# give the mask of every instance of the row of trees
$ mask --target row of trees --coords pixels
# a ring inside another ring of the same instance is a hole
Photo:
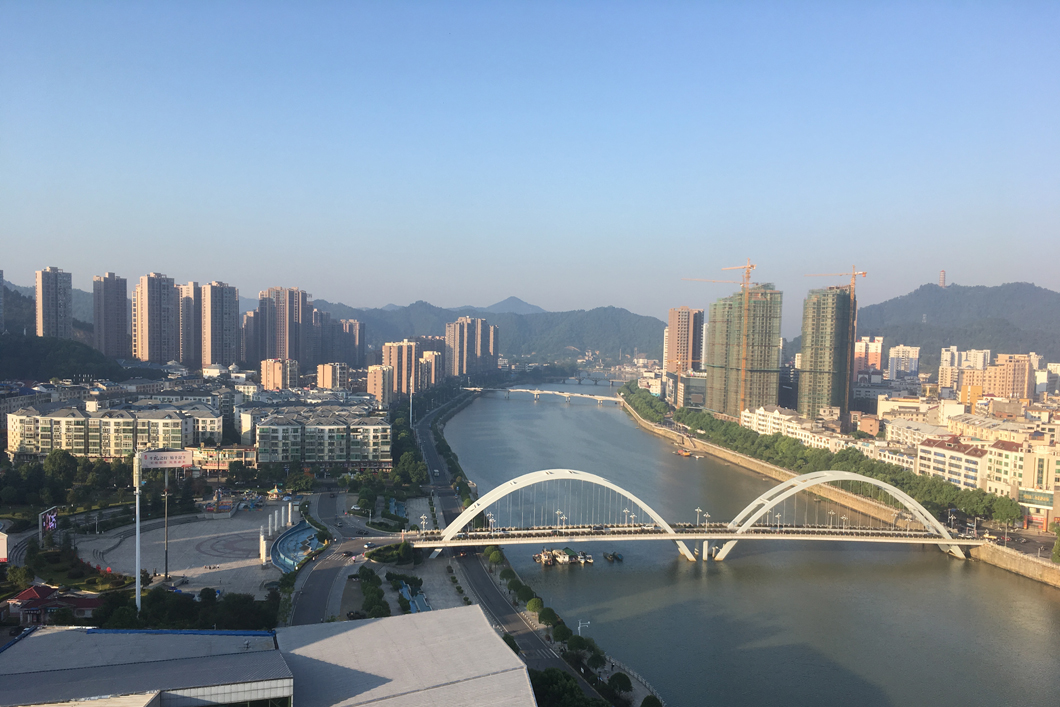
[[[669,412],[669,407],[666,402],[656,397],[646,390],[638,387],[637,380],[628,382],[619,389],[619,393],[628,404],[644,419],[654,423],[660,423]]]
[[[796,439],[779,434],[761,435],[736,423],[716,418],[708,412],[683,408],[674,412],[674,421],[687,427],[696,437],[725,448],[800,474],[829,470],[849,471],[886,482],[907,493],[936,515],[953,507],[969,515],[993,519],[1003,523],[1012,522],[1022,517],[1022,512],[1016,500],[991,494],[979,489],[963,489],[937,477],[917,475],[899,466],[870,459],[856,449],[848,448],[833,454],[829,450],[808,448]],[[876,487],[865,483],[864,495],[871,495]]]
[[[126,592],[114,592],[103,594],[101,607],[94,612],[93,623],[103,628],[116,629],[174,629],[269,630],[275,628],[280,600],[279,591],[272,589],[264,601],[259,601],[249,594],[225,593],[220,599],[213,588],[203,588],[198,595],[198,601],[193,594],[175,592],[157,586],[142,597],[142,611],[137,615],[134,596]]]

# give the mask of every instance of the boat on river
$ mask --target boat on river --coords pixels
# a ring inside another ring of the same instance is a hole
[[[623,556],[619,553],[615,552],[612,556],[616,561],[621,562],[623,561]]]
[[[682,448],[679,448],[676,453],[680,456],[685,457],[690,457],[692,456],[691,452],[686,449]]]
[[[608,561],[609,562],[614,562],[615,559],[613,554],[612,553],[604,552],[603,555],[604,559]]]

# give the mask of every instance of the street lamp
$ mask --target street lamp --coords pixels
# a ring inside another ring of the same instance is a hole
[[[587,627],[591,626],[589,621],[584,621],[584,622],[579,619],[578,626],[578,635],[581,636],[581,630],[583,627]]]
[[[833,520],[833,516],[835,515],[835,511],[834,510],[830,510],[828,511],[829,519],[829,528],[832,528]]]
[[[421,522],[420,530],[421,536],[425,531],[426,521],[427,517],[424,513],[420,516]]]
[[[896,525],[897,517],[898,517],[900,513],[898,512],[894,512],[893,515],[893,522],[892,520],[893,525],[893,529],[896,530]]]
[[[697,507],[695,510],[696,514],[697,512],[697,517],[696,524],[698,527],[699,523],[699,516],[702,512],[701,508]]]
[[[847,525],[848,517],[844,515],[840,517],[843,522],[843,526],[845,530],[848,526]]]
[[[628,525],[629,523],[629,512],[628,507],[627,509],[623,509],[623,513],[625,514],[625,524]]]
[[[557,521],[558,526],[560,523],[560,516],[562,516],[562,511],[560,510],[558,510],[556,511]]]
[[[778,513],[774,515],[777,522],[777,532],[781,531],[780,530],[780,520],[782,516],[782,514]]]
[[[565,527],[565,522],[568,518],[564,515],[561,515],[560,519],[561,525],[561,527]]]
[[[710,513],[704,512],[703,524],[705,528],[708,524],[708,521],[710,517]]]

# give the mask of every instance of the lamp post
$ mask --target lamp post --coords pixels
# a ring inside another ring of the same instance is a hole
[[[893,518],[892,525],[894,530],[896,530],[896,525],[897,517],[899,516],[899,512],[894,512],[893,514]]]
[[[631,525],[635,525],[635,520],[636,516],[635,514],[631,514],[630,517]]]
[[[703,523],[705,529],[707,527],[710,516],[710,514],[706,512],[704,512]]]
[[[829,519],[829,527],[831,530],[833,523],[833,516],[835,515],[835,511],[834,510],[830,510],[828,511]]]
[[[591,622],[587,621],[583,621],[579,619],[578,626],[578,635],[581,636],[581,629],[584,627],[589,627]]]
[[[778,513],[774,515],[777,523],[777,532],[780,532],[780,520],[782,516],[782,514]]]
[[[565,520],[566,522],[567,518],[565,515],[561,515],[560,519],[561,525],[561,527],[566,527]]]
[[[420,534],[423,535],[425,531],[425,528],[427,517],[425,514],[422,514],[420,518],[421,519]]]
[[[848,528],[848,523],[847,525],[848,517],[844,515],[840,517],[843,522],[843,526],[844,530]]]
[[[623,509],[623,513],[625,514],[625,524],[629,526],[629,512],[628,507],[627,509]]]
[[[696,524],[698,527],[699,523],[699,517],[702,512],[701,508],[698,507],[694,510],[697,514]]]
[[[560,518],[563,515],[561,510],[557,509],[556,513],[557,519],[557,525],[561,525]]]

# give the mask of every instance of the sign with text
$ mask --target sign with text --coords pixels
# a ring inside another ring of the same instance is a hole
[[[192,466],[192,452],[189,450],[159,450],[155,451],[146,451],[141,453],[141,467],[145,469],[164,468],[184,468]]]

